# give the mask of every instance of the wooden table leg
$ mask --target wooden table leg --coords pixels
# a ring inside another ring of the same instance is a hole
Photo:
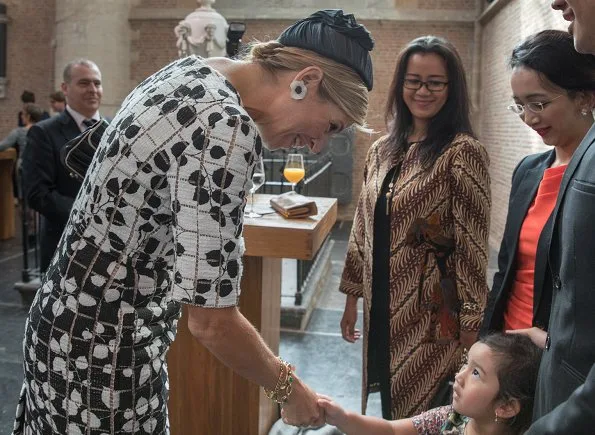
[[[187,326],[187,313],[185,309],[179,322],[177,336],[168,354],[168,364],[170,383],[169,416],[172,435],[200,434],[227,435],[266,435],[275,421],[279,418],[278,406],[265,397],[262,388],[242,378],[223,365],[192,337]],[[273,352],[278,355],[279,341],[281,274],[281,258],[244,257],[244,272],[241,285],[240,311],[259,331]]]

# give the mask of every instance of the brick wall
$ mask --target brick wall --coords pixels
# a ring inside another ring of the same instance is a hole
[[[565,29],[567,26],[561,18],[560,14],[551,10],[548,3],[541,0],[513,0],[483,27],[481,42],[481,94],[479,118],[480,139],[489,151],[491,162],[490,170],[492,181],[492,200],[493,204],[491,218],[490,244],[494,247],[498,247],[504,230],[512,172],[520,160],[526,155],[547,150],[540,137],[523,123],[517,116],[506,110],[506,106],[510,104],[511,94],[509,83],[510,72],[506,63],[514,46],[524,38],[543,29],[550,28]]]
[[[174,29],[179,20],[160,20],[158,21],[136,21],[131,24],[134,37],[131,43],[131,76],[134,86],[170,62],[177,58],[176,37],[174,33]]]
[[[444,9],[442,10],[457,9],[462,10],[469,9],[474,9],[476,2],[475,0],[418,0],[418,5],[419,9]]]
[[[141,0],[139,6],[141,7],[152,8],[170,8],[177,7],[178,5],[178,1],[176,0]],[[196,7],[196,3],[194,3],[193,6]]]
[[[34,1],[14,0],[3,0],[7,7],[7,14],[9,18],[7,38],[7,98],[0,100],[0,138],[4,138],[11,130],[17,126],[17,114],[21,107],[20,95],[24,89],[34,92],[36,96],[36,102],[49,111],[49,101],[48,96],[53,90],[53,54],[52,41],[54,34],[55,0]]]

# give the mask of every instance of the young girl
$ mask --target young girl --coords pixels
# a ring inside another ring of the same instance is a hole
[[[468,360],[455,377],[452,405],[433,409],[412,418],[392,421],[352,413],[343,409],[328,397],[320,396],[319,405],[326,411],[326,422],[336,426],[342,431],[350,435],[415,435],[419,434],[432,435],[444,434],[477,435],[513,435],[522,434],[528,427],[531,421],[536,379],[542,351],[527,337],[522,335],[507,335],[496,333],[485,337],[471,347],[468,354]]]

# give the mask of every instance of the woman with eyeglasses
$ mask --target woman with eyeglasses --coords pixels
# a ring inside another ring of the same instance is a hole
[[[378,140],[369,150],[365,166],[363,185],[354,219],[340,290],[347,295],[341,326],[343,338],[352,343],[362,335],[355,327],[357,319],[357,299],[363,298],[364,371],[363,376],[363,413],[369,392],[380,391],[383,418],[395,420],[414,416],[430,408],[450,403],[450,382],[459,366],[464,348],[469,348],[476,339],[488,291],[486,277],[490,191],[487,152],[474,137],[469,118],[469,103],[465,75],[461,60],[454,46],[442,38],[426,36],[412,40],[399,56],[386,107],[388,134]]]
[[[548,234],[552,231],[550,218],[555,206],[559,188],[566,168],[579,144],[594,122],[592,110],[595,105],[595,56],[576,53],[571,35],[564,31],[546,30],[531,36],[515,47],[509,62],[512,72],[510,80],[514,102],[508,108],[541,137],[545,145],[552,147],[548,151],[525,157],[517,166],[513,173],[507,220],[498,258],[498,271],[495,275],[482,327],[482,335],[491,331],[504,331],[528,334],[540,348],[549,348],[547,331],[554,284],[547,270]]]

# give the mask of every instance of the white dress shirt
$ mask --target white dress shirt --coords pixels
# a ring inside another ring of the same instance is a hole
[[[88,127],[82,122],[87,119],[91,119],[94,121],[98,121],[102,118],[101,117],[98,111],[90,118],[88,118],[73,109],[69,106],[67,105],[65,110],[70,114],[77,124],[81,132],[85,131]]]

